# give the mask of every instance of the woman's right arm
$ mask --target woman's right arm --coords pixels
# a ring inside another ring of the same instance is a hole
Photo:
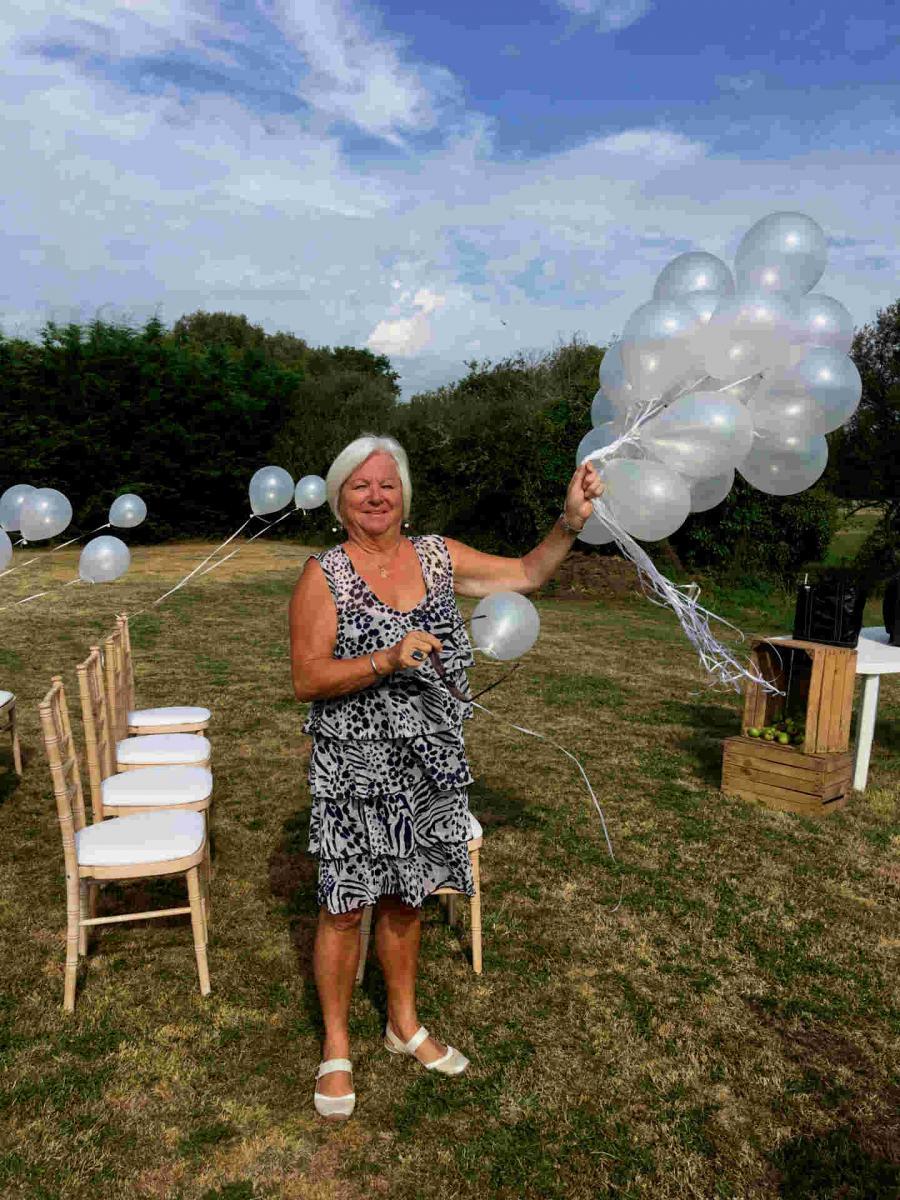
[[[292,680],[296,698],[302,701],[332,698],[360,691],[376,683],[386,675],[401,669],[418,669],[423,666],[431,649],[441,650],[441,641],[423,630],[412,631],[394,645],[357,658],[337,659],[333,657],[337,634],[337,612],[320,564],[310,557],[292,594],[289,611]],[[421,659],[413,659],[413,652],[423,654]],[[380,675],[373,671],[373,659]]]

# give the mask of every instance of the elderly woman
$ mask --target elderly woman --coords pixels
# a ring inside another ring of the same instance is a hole
[[[467,845],[470,828],[466,788],[471,781],[462,736],[462,722],[472,708],[445,686],[445,680],[467,696],[465,668],[474,660],[454,594],[478,598],[497,591],[533,592],[548,580],[566,556],[603,488],[591,464],[577,469],[569,484],[563,511],[544,540],[521,559],[490,555],[440,535],[404,536],[400,528],[410,509],[412,492],[406,453],[393,438],[366,435],[349,444],[334,460],[326,480],[330,507],[346,532],[343,543],[308,559],[290,603],[292,681],[298,699],[313,702],[304,730],[313,736],[308,780],[313,798],[309,850],[319,858],[318,899],[320,910],[314,953],[314,969],[326,1034],[314,1097],[315,1110],[327,1118],[348,1118],[355,1104],[349,1055],[348,1015],[360,950],[360,922],[365,906],[377,905],[374,940],[387,988],[386,1049],[413,1057],[426,1068],[452,1075],[465,1071],[469,1060],[418,1025],[415,990],[422,903],[436,889],[445,885],[471,897],[474,891]],[[439,656],[444,678],[436,671],[431,652]]]

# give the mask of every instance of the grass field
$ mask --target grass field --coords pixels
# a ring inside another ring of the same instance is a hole
[[[738,697],[709,690],[673,617],[637,597],[610,605],[542,600],[542,636],[518,673],[487,700],[495,712],[546,734],[580,755],[605,808],[617,856],[612,864],[577,772],[558,751],[481,714],[466,727],[475,784],[470,804],[485,826],[483,861],[485,972],[474,978],[462,944],[432,901],[426,909],[420,991],[422,1019],[473,1059],[462,1079],[435,1078],[382,1050],[383,985],[373,962],[351,1010],[358,1105],[353,1121],[336,1128],[318,1123],[310,1106],[320,1027],[309,962],[314,925],[314,865],[305,853],[307,744],[289,682],[285,613],[304,550],[260,543],[133,623],[139,701],[204,704],[213,708],[216,866],[209,956],[214,994],[199,996],[189,927],[181,919],[106,928],[82,976],[75,1018],[63,1016],[64,899],[61,844],[35,710],[52,673],[61,672],[74,702],[74,666],[122,608],[135,613],[173,583],[202,547],[138,549],[130,576],[114,585],[74,587],[4,613],[0,684],[18,693],[27,772],[18,783],[5,745],[0,746],[2,981],[0,985],[0,1195],[7,1197],[358,1200],[387,1195],[398,1200],[791,1197],[895,1198],[900,1192],[900,1075],[898,1051],[900,680],[884,680],[869,791],[823,823],[757,808],[717,792],[722,739],[738,729]],[[66,552],[3,581],[11,599],[73,575],[75,557]],[[754,609],[751,595],[732,604],[748,633],[784,627],[788,604],[776,594]],[[172,889],[146,885],[140,907],[167,906]],[[124,905],[125,891],[110,886],[102,903],[109,912]],[[488,682],[497,669],[479,664],[474,682]]]

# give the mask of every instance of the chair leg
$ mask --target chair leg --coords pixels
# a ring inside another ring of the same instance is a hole
[[[471,855],[471,863],[475,893],[470,902],[470,916],[473,970],[475,974],[482,974],[482,943],[481,900],[479,850],[472,850]]]
[[[446,901],[448,925],[451,929],[456,927],[458,920],[458,898],[454,895],[448,895],[445,897]]]
[[[88,895],[88,884],[87,880],[81,880],[79,886],[79,917],[78,940],[78,953],[80,957],[87,955],[88,947],[88,928],[81,923],[88,915],[89,902]]]
[[[356,975],[356,984],[361,985],[364,977],[368,948],[370,939],[373,916],[374,906],[366,906],[360,925],[360,945],[359,960]]]
[[[10,726],[14,767],[17,774],[22,777],[23,771],[21,749],[17,727],[16,705],[14,701],[10,709]]]
[[[186,873],[195,951],[201,994],[206,997],[211,991],[207,959],[204,929],[204,919],[200,891],[199,872],[196,866],[189,869]]]
[[[208,933],[211,907],[210,902],[210,884],[208,870],[206,871],[201,871],[199,875],[201,887],[201,900],[204,923],[204,929],[205,941],[208,946]]]
[[[69,1013],[75,1012],[76,989],[79,954],[80,928],[80,894],[79,881],[75,879],[67,879],[67,922],[66,953],[64,983],[64,1010]]]

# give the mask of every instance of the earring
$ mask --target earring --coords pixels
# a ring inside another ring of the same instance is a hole
[[[405,529],[409,529],[411,523],[407,520],[403,522],[403,528]]]

